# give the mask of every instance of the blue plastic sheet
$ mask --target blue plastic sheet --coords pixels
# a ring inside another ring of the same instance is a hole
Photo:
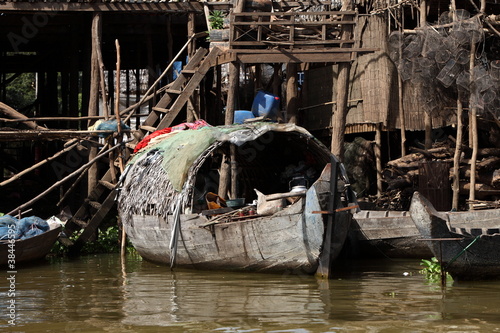
[[[111,120],[103,121],[97,125],[96,130],[105,130],[117,132],[118,130],[117,122],[116,118]],[[120,122],[121,126],[121,128],[125,130],[129,130],[131,128],[122,122]],[[99,133],[98,136],[105,138],[105,137],[109,136],[109,133]]]
[[[17,229],[17,219],[9,215],[5,215],[1,217],[0,218],[0,240],[4,240],[8,239],[8,233],[9,229]]]
[[[50,229],[49,224],[44,220],[38,217],[34,216],[22,218],[21,220],[9,215],[4,216],[0,217],[0,240],[5,240],[9,239],[9,229],[14,230],[14,239],[24,239],[32,237],[40,234]]]

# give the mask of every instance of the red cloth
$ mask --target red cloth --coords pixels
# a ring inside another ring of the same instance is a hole
[[[134,150],[134,153],[146,147],[153,138],[163,134],[166,134],[175,131],[190,129],[198,129],[203,127],[210,126],[206,121],[202,120],[198,120],[193,123],[184,123],[171,127],[158,130],[152,133],[147,136],[137,144]]]

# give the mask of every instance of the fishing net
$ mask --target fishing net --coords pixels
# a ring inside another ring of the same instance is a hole
[[[399,32],[392,32],[388,38],[388,49],[389,55],[396,65],[402,80],[425,86],[425,93],[422,97],[422,103],[426,112],[430,112],[434,115],[442,115],[444,107],[449,103],[454,104],[457,97],[457,92],[464,103],[470,107],[476,106],[479,113],[487,111],[493,114],[500,113],[500,60],[496,60],[500,55],[500,40],[491,38],[486,41],[483,29],[483,24],[479,16],[472,17],[468,11],[464,10],[442,12],[435,25],[427,25],[418,29],[415,34],[403,34]],[[473,44],[477,46],[474,62],[478,64],[470,75],[469,64],[471,57],[470,51]]]

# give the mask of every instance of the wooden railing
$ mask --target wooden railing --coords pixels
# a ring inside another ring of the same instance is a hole
[[[232,13],[230,17],[231,26],[230,43],[230,49],[242,49],[247,48],[254,49],[274,47],[289,48],[297,48],[352,47],[355,39],[343,40],[339,39],[342,25],[355,25],[357,12],[353,11],[329,11],[307,12],[289,12],[254,12]]]

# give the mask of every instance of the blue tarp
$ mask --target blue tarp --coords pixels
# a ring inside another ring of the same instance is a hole
[[[105,130],[117,132],[118,131],[118,127],[117,125],[118,123],[116,119],[110,119],[112,120],[103,121],[99,123],[96,127],[96,130]],[[125,130],[129,130],[131,128],[122,122],[120,122],[121,128]],[[104,138],[110,134],[108,133],[101,133],[97,135]]]
[[[4,216],[0,217],[0,240],[9,239],[9,229],[14,229],[14,239],[24,239],[32,237],[40,234],[50,229],[48,223],[44,220],[36,216],[26,217],[19,220],[16,218],[9,215]]]
[[[8,233],[9,229],[13,228],[15,231],[17,228],[17,219],[9,215],[5,215],[1,217],[0,218],[0,240],[3,240],[8,239]]]

